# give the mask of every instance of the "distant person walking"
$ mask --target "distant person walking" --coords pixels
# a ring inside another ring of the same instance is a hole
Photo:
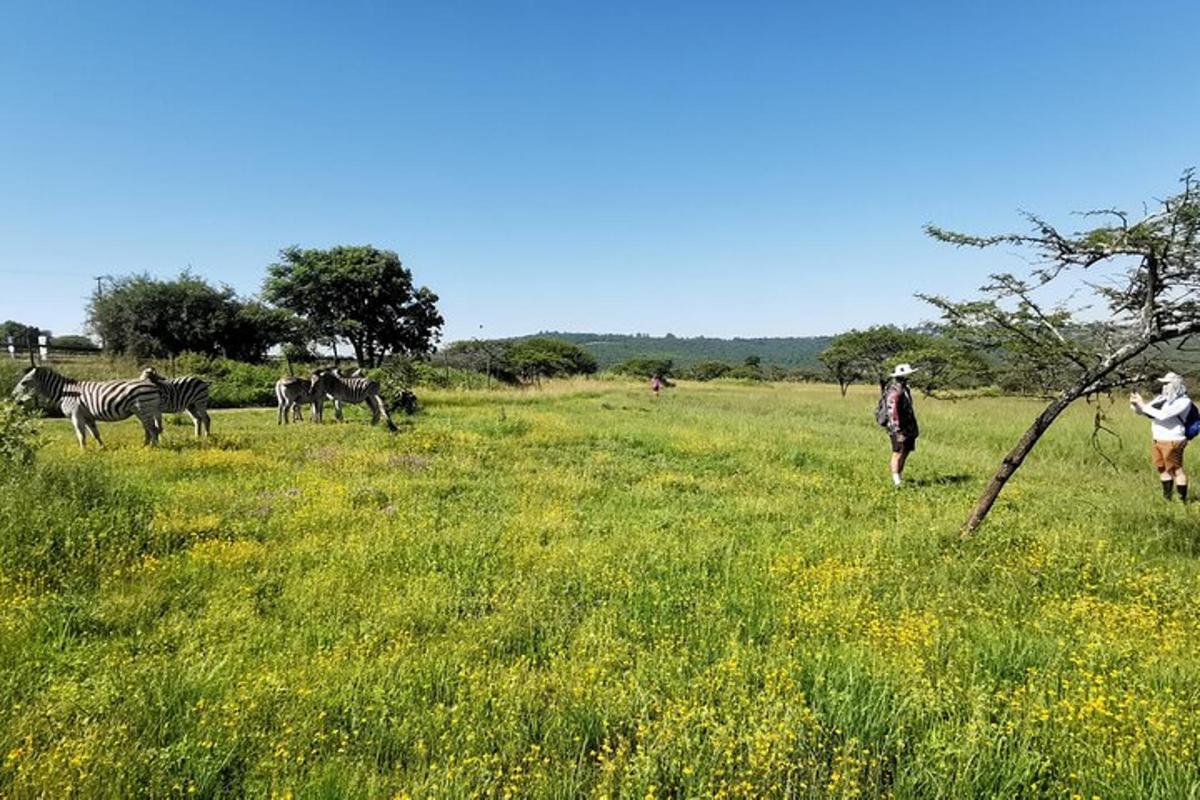
[[[663,378],[658,374],[654,374],[651,378],[650,383],[650,387],[655,397],[658,397],[663,386]]]
[[[916,441],[919,435],[919,429],[914,409],[912,397],[908,384],[908,377],[916,371],[910,364],[903,363],[896,366],[890,375],[891,381],[886,388],[877,408],[877,421],[888,430],[892,453],[890,464],[893,482],[896,487],[901,486],[903,471],[909,454],[916,450]]]
[[[1162,392],[1147,404],[1137,392],[1130,395],[1131,410],[1151,419],[1151,432],[1152,438],[1151,461],[1159,476],[1164,500],[1172,500],[1172,486],[1183,502],[1187,503],[1188,491],[1188,481],[1184,468],[1184,453],[1188,440],[1188,425],[1195,413],[1182,376],[1171,371],[1158,380],[1163,384]]]

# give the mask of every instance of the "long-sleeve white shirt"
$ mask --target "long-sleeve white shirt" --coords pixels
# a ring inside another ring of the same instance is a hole
[[[1134,409],[1139,413],[1150,418],[1152,437],[1155,441],[1181,441],[1186,439],[1184,420],[1192,402],[1185,393],[1170,402],[1165,402],[1165,398],[1160,395],[1149,403],[1134,404]]]

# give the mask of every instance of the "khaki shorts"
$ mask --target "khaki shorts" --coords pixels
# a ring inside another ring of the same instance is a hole
[[[1187,440],[1173,441],[1161,441],[1155,440],[1152,445],[1152,464],[1159,471],[1171,471],[1183,469],[1184,452],[1187,445]]]

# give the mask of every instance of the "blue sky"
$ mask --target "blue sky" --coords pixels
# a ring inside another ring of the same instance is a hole
[[[447,338],[511,335],[543,329],[756,336],[820,334],[876,323],[912,323],[931,316],[913,291],[966,294],[991,268],[1013,268],[1013,256],[957,252],[922,236],[925,221],[977,232],[1012,228],[1022,207],[1068,222],[1070,211],[1114,205],[1133,209],[1172,188],[1183,167],[1200,164],[1200,54],[1194,45],[1200,2],[963,2],[940,3],[337,3],[20,3],[0,10],[0,319],[14,318],[65,333],[80,330],[93,275],[142,272],[169,277],[185,267],[248,294],[258,290],[266,266],[283,246],[367,243],[396,250],[418,280],[441,294]]]

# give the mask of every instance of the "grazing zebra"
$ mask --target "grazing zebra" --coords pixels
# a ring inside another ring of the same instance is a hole
[[[57,404],[74,428],[81,447],[86,447],[87,432],[91,432],[98,446],[103,447],[96,423],[100,421],[111,422],[137,416],[144,429],[146,445],[158,444],[161,400],[159,388],[152,382],[138,380],[76,381],[68,378],[47,367],[32,367],[18,382],[11,395],[16,401],[23,402],[38,397]]]
[[[323,417],[323,405],[326,395],[337,403],[365,403],[372,413],[372,424],[377,423],[382,415],[390,432],[399,430],[391,419],[385,404],[381,397],[378,383],[372,379],[361,376],[343,376],[335,369],[320,369],[313,373],[311,384],[314,396],[314,415],[319,423]]]
[[[201,379],[193,376],[168,379],[163,377],[152,367],[146,367],[141,374],[141,380],[153,382],[159,389],[161,412],[156,423],[161,434],[163,427],[161,413],[177,413],[186,412],[193,421],[196,437],[206,436],[210,433],[211,419],[207,409],[209,398],[209,384]]]
[[[278,416],[277,424],[287,424],[290,416],[295,421],[303,421],[302,408],[304,404],[313,402],[312,387],[311,381],[306,379],[292,376],[280,378],[275,385],[275,393],[277,398]]]
[[[408,389],[404,389],[401,393],[398,402],[399,407],[403,410],[406,415],[412,415],[417,413],[419,405],[415,394]]]
[[[277,399],[278,417],[277,424],[287,424],[290,416],[291,421],[303,421],[302,406],[308,403],[313,403],[313,421],[317,421],[317,414],[312,382],[308,379],[291,376],[281,377],[276,383],[275,392]],[[338,420],[342,420],[342,401],[334,399],[335,415]]]

